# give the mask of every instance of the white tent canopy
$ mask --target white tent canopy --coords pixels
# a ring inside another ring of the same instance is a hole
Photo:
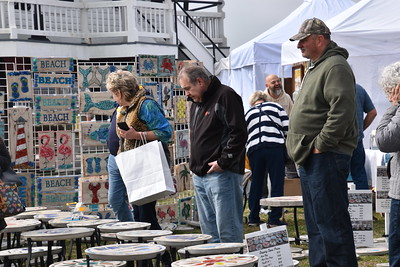
[[[219,75],[223,83],[230,85],[233,88],[242,96],[245,106],[248,107],[247,102],[251,93],[257,90],[263,90],[265,87],[265,79],[266,75],[271,74],[281,75],[281,44],[297,32],[301,24],[304,20],[315,16],[320,18],[326,20],[340,13],[354,4],[352,0],[305,0],[302,4],[288,16],[280,22],[262,34],[232,51],[229,56],[230,62],[230,69],[222,70]]]
[[[373,102],[378,112],[378,116],[364,134],[364,146],[370,147],[369,136],[371,130],[375,129],[385,111],[390,104],[378,84],[380,74],[383,67],[400,60],[400,17],[397,12],[400,8],[400,1],[396,0],[362,0],[353,6],[330,20],[326,21],[327,26],[331,29],[332,35],[332,40],[349,51],[350,56],[348,60],[353,69],[357,83],[361,84],[367,91]],[[297,42],[289,42],[282,44],[282,65],[288,65],[306,60],[301,55],[300,51],[296,48]]]

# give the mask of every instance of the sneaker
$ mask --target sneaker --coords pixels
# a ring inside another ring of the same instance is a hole
[[[288,224],[284,221],[277,220],[279,221],[268,221],[268,225],[271,227],[278,226],[286,225]]]
[[[259,226],[261,224],[265,223],[265,222],[261,220],[257,222],[250,222],[249,221],[248,226],[255,227]]]

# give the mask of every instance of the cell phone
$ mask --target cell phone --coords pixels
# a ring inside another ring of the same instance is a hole
[[[117,124],[119,128],[126,131],[130,129],[126,122],[118,122]]]

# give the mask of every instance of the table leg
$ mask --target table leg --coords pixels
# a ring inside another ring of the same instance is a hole
[[[171,247],[170,250],[171,254],[172,262],[175,262],[177,257],[176,258],[177,250],[177,249],[173,247]]]
[[[132,261],[127,261],[126,267],[134,267],[134,262]]]
[[[90,267],[90,258],[87,254],[86,256],[86,259],[87,267]]]
[[[298,226],[297,215],[297,207],[294,207],[294,220],[296,235],[295,240],[295,244],[298,245],[300,244],[300,238]]]
[[[53,241],[47,241],[48,246],[47,255],[47,266],[50,266],[53,262],[53,256],[52,251]]]
[[[77,259],[82,258],[82,254],[81,243],[81,238],[76,238],[76,242],[77,258],[79,258]]]
[[[32,247],[32,242],[31,238],[29,238],[27,239],[28,243],[28,251],[27,262],[27,266],[31,266],[30,261],[31,263]]]

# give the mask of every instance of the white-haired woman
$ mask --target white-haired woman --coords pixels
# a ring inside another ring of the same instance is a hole
[[[390,177],[390,183],[389,196],[391,199],[389,237],[389,262],[391,267],[400,266],[400,61],[385,67],[381,75],[380,83],[386,94],[391,104],[391,105],[383,116],[377,128],[376,137],[376,141],[379,148],[382,152],[391,153],[392,157],[389,163],[390,165],[388,176]]]

